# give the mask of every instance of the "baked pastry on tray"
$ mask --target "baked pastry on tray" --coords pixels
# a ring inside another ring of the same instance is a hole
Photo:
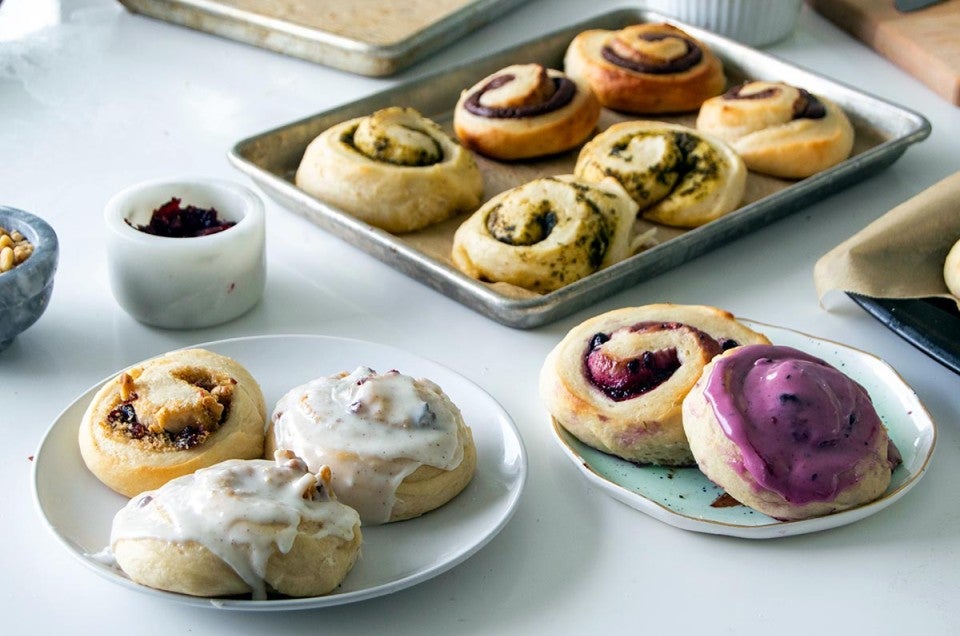
[[[541,400],[556,422],[585,444],[633,462],[680,466],[693,465],[694,459],[683,431],[681,404],[709,361],[724,350],[746,344],[770,342],[767,338],[741,323],[729,312],[714,307],[664,303],[613,310],[587,320],[570,330],[548,355],[540,371],[539,388]]]
[[[458,409],[440,387],[427,379],[416,379],[394,370],[381,374],[365,367],[359,367],[351,373],[344,372],[316,379],[292,389],[279,400],[273,412],[267,435],[267,453],[277,449],[291,450],[306,461],[312,471],[328,465],[333,472],[332,483],[339,500],[358,510],[365,525],[376,525],[416,517],[442,506],[462,491],[472,479],[477,463],[476,449],[471,432]]]
[[[249,459],[262,457],[266,411],[260,386],[244,367],[231,358],[202,349],[188,349],[171,352],[135,365],[104,384],[92,400],[82,419],[79,430],[79,446],[84,463],[107,486],[128,497],[160,486],[172,479],[227,459]]]
[[[109,547],[120,568],[135,582],[154,588],[191,595],[207,597],[252,593],[254,599],[265,599],[268,592],[300,597],[327,595],[341,583],[358,558],[362,539],[358,512],[337,501],[330,488],[330,472],[327,467],[312,475],[303,461],[286,451],[277,453],[274,460],[229,460],[170,481],[160,488],[134,498],[114,516]]]
[[[944,262],[944,281],[950,293],[960,300],[960,240],[958,240],[949,251]]]
[[[390,107],[366,116],[345,121],[326,130],[308,145],[295,175],[295,183],[299,188],[369,224],[389,232],[400,233],[417,230],[463,212],[473,211],[480,203],[483,192],[482,176],[471,153],[452,140],[436,123],[410,108]]]
[[[452,260],[456,267],[468,275],[481,281],[507,283],[535,292],[548,293],[633,255],[633,229],[637,206],[614,179],[593,183],[567,175],[537,179],[501,193],[487,202],[456,230],[453,241]]]
[[[801,88],[778,82],[754,81],[735,86],[722,95],[706,101],[700,109],[696,124],[697,129],[725,140],[742,156],[748,168],[755,171],[784,178],[805,178],[840,163],[850,155],[854,140],[854,130],[844,111],[828,98],[814,95]]]
[[[464,146],[492,158],[506,160],[524,159],[554,154],[573,148],[587,139],[596,127],[601,108],[592,90],[583,82],[573,81],[560,71],[546,68],[538,64],[516,64],[504,68],[485,78],[461,94],[454,111],[454,130]]]
[[[788,346],[758,345],[735,348],[717,357],[706,366],[699,381],[683,402],[683,425],[697,464],[705,475],[741,503],[780,520],[804,519],[840,511],[867,503],[881,496],[890,483],[892,469],[900,462],[900,457],[864,388],[827,362]]]
[[[646,23],[629,26],[617,31],[594,29],[579,33],[567,48],[563,68],[572,79],[585,81],[597,95],[602,105],[618,111],[637,114],[657,114],[695,111],[706,99],[718,95],[724,90],[726,82],[722,64],[707,46],[679,28],[663,23]]]
[[[574,171],[578,177],[590,181],[611,177],[619,181],[638,205],[643,219],[666,225],[687,228],[697,227],[725,215],[739,206],[745,192],[747,171],[743,161],[729,145],[712,135],[678,124],[638,120],[614,124],[588,142],[581,150]]]

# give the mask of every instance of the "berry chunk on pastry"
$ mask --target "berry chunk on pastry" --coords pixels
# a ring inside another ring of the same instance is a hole
[[[655,121],[628,121],[612,125],[585,145],[580,152],[575,168],[575,175],[591,182],[612,176],[624,187],[640,208],[640,214],[644,219],[670,226],[690,228],[699,226],[721,217],[738,207],[745,192],[747,171],[743,161],[728,144],[716,137],[681,125]]]
[[[463,145],[488,157],[505,160],[524,159],[554,154],[573,148],[588,138],[595,128],[600,114],[600,105],[592,91],[584,82],[573,81],[561,72],[535,64],[517,64],[505,68],[485,78],[461,94],[454,111],[454,126],[457,136]]]
[[[471,153],[452,140],[436,123],[410,108],[389,107],[369,115],[340,123],[323,132],[308,145],[295,175],[295,182],[298,187],[369,224],[389,232],[400,233],[421,229],[462,212],[473,211],[480,203],[483,191],[482,176]]]
[[[82,419],[79,431],[79,444],[82,457],[88,468],[107,486],[128,497],[159,487],[169,480],[227,459],[247,459],[261,457],[263,448],[266,411],[260,386],[242,365],[230,358],[202,349],[190,349],[171,352],[135,365],[104,384],[94,397]]]
[[[704,370],[701,379],[683,402],[683,424],[691,449],[702,472],[739,502],[780,520],[803,519],[837,512],[873,501],[885,491],[900,457],[864,388],[827,362],[787,346],[757,345],[737,348],[717,357]]]
[[[416,517],[442,506],[459,494],[471,480],[478,462],[471,432],[458,409],[440,387],[426,379],[415,379],[394,370],[381,374],[365,367],[359,367],[351,373],[344,372],[316,379],[292,389],[278,401],[273,413],[267,436],[267,450],[288,449],[304,459],[312,471],[328,465],[333,472],[332,483],[340,501],[356,509],[365,525],[374,525]]]
[[[847,116],[839,106],[825,97],[814,95],[803,89],[777,82],[753,81],[736,86],[725,93],[704,103],[699,112],[696,124],[697,129],[725,140],[741,155],[749,169],[774,176],[789,178],[803,178],[818,173],[846,159],[853,149],[854,130]]]
[[[767,338],[739,322],[729,312],[708,306],[665,304],[655,304],[614,310],[589,319],[573,328],[554,348],[545,359],[539,378],[540,397],[554,421],[589,446],[633,462],[680,466],[693,465],[694,459],[683,431],[681,403],[711,359],[726,349],[753,343],[768,343]]]
[[[657,114],[695,111],[705,100],[720,94],[726,85],[722,64],[707,46],[680,29],[664,23],[646,23],[634,25],[615,31],[595,29],[582,32],[575,37],[567,49],[564,62],[566,73],[572,78],[585,81],[597,95],[602,105],[618,111],[637,114]]]
[[[330,470],[326,467],[317,474],[310,473],[302,460],[287,452],[279,452],[273,460],[229,460],[170,481],[162,487],[134,498],[116,514],[111,528],[110,549],[118,565],[133,581],[154,588],[196,596],[209,597],[252,593],[253,599],[266,599],[268,591],[295,597],[319,596],[333,591],[343,580],[358,558],[362,539],[358,512],[337,501],[330,487]]]
[[[637,206],[618,183],[610,179],[595,184],[568,175],[537,179],[499,194],[486,203],[459,227],[454,235],[452,259],[457,268],[475,279],[496,283],[508,283],[537,293],[548,293],[633,255],[633,229]]]

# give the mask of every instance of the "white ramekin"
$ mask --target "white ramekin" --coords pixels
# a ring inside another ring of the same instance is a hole
[[[771,44],[789,35],[795,28],[803,0],[643,0],[642,4],[648,9],[677,19],[685,23],[705,29],[755,47]]]
[[[262,296],[266,276],[264,206],[262,200],[248,188],[229,181],[212,179],[174,178],[148,181],[128,187],[112,197],[105,207],[107,265],[112,292],[120,306],[136,320],[152,326],[183,329],[212,326],[236,318],[251,309]],[[216,209],[221,219],[237,223],[232,227],[212,235],[184,238],[161,237],[138,230],[132,225],[146,225],[154,211],[175,197],[181,200],[181,205]]]

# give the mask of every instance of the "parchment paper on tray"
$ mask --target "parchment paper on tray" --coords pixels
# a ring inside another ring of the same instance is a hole
[[[956,300],[960,310],[960,300],[950,295],[943,278],[943,267],[948,251],[960,237],[960,171],[943,180],[893,209],[820,258],[814,269],[815,284],[820,302],[831,291],[850,292],[870,297],[900,299],[911,298],[940,297]]]

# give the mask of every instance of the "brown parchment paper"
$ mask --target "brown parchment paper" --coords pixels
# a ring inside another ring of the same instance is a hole
[[[851,292],[869,297],[898,299],[932,297],[954,298],[960,310],[960,301],[949,293],[943,278],[944,261],[950,249],[960,238],[960,171],[896,207],[820,258],[814,268],[815,285],[821,305],[829,292],[838,291]]]

